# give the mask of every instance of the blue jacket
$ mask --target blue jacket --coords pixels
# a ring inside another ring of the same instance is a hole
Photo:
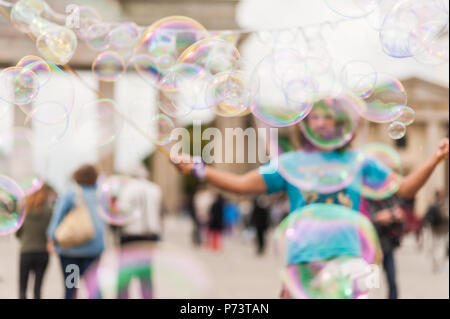
[[[47,230],[47,237],[55,242],[55,251],[60,255],[71,257],[95,257],[100,255],[103,251],[105,246],[104,241],[104,233],[105,225],[103,220],[97,211],[96,186],[82,186],[82,192],[85,203],[89,210],[95,229],[95,239],[81,245],[68,248],[60,247],[55,240],[55,232],[58,226],[61,222],[66,214],[73,208],[75,201],[75,191],[70,191],[59,198],[55,206],[49,226]]]

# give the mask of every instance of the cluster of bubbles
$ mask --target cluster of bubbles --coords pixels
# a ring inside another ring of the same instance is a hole
[[[22,32],[30,32],[43,38],[40,42],[49,44],[37,46],[44,57],[57,64],[68,62],[60,56],[72,57],[68,52],[77,45],[70,45],[73,34],[88,45],[93,50],[100,51],[92,64],[92,73],[101,81],[117,81],[127,72],[137,72],[143,81],[160,90],[159,109],[169,117],[183,117],[195,110],[214,109],[217,114],[223,116],[242,116],[251,113],[268,125],[279,127],[289,126],[302,121],[310,112],[314,103],[321,99],[331,97],[351,101],[352,106],[363,118],[380,123],[390,122],[389,136],[396,139],[402,138],[415,113],[406,105],[406,95],[400,81],[388,75],[378,74],[368,63],[357,61],[349,62],[339,70],[327,52],[324,42],[314,29],[303,31],[308,43],[308,53],[286,48],[287,44],[297,38],[297,34],[286,32],[259,32],[261,39],[273,46],[272,52],[255,64],[242,60],[236,46],[239,35],[231,31],[209,32],[198,22],[188,17],[178,16],[167,17],[157,21],[147,28],[138,27],[134,22],[106,23],[96,10],[88,6],[78,6],[70,17],[77,17],[64,28],[46,21],[52,18],[57,20],[57,16],[43,0],[20,0],[12,7],[11,20]],[[327,4],[335,11],[349,17],[359,17],[369,15],[380,6],[380,0],[350,1],[335,1],[327,0]],[[437,2],[418,17],[420,21],[433,17],[444,9]],[[344,143],[351,134],[343,134],[340,141],[333,139],[335,143]],[[27,96],[33,95],[33,88],[27,88],[22,94]],[[402,12],[408,8],[406,4],[395,10]],[[423,31],[427,41],[431,33]],[[31,81],[24,73],[22,81]],[[422,12],[421,7],[414,7],[415,12]],[[395,20],[394,25],[402,23]]]
[[[326,4],[335,12],[347,18],[365,18],[379,33],[380,42],[384,52],[388,55],[397,58],[404,58],[413,57],[420,63],[432,65],[438,65],[448,62],[449,56],[448,36],[449,32],[449,4],[447,0],[403,0],[399,1],[387,0],[325,0]]]
[[[26,116],[24,125],[31,122],[33,126],[47,128],[51,133],[45,141],[33,141],[31,129],[23,127],[15,127],[11,134],[1,134],[0,143],[4,149],[9,149],[18,164],[30,158],[33,145],[39,146],[49,146],[60,140],[67,130],[69,114],[72,109],[74,101],[74,91],[71,81],[64,76],[64,72],[54,64],[36,56],[24,56],[15,66],[4,69],[0,72],[0,100],[4,110],[3,115],[15,108],[20,109]],[[8,176],[1,175],[1,213],[0,234],[6,234],[16,231],[21,225],[26,213],[23,201],[25,196],[32,193],[41,187],[42,180],[31,172],[31,168],[27,170],[28,165],[15,169],[12,163],[8,169]],[[66,95],[67,103],[63,105],[57,100],[52,99],[52,88],[55,81],[59,84],[63,84],[62,89]]]
[[[24,33],[32,35],[35,40],[36,47],[41,54],[48,60],[58,65],[63,65],[69,62],[76,50],[78,43],[76,33],[68,27],[60,25],[55,19],[56,14],[44,0],[19,0],[13,5],[10,16],[12,24],[19,30]]]
[[[353,61],[346,64],[341,72],[341,81],[347,88],[360,98],[364,100],[364,103],[358,104],[356,109],[360,116],[369,121],[377,123],[390,123],[388,130],[388,135],[393,139],[400,139],[405,135],[407,126],[413,123],[415,118],[415,113],[413,109],[407,105],[407,96],[405,88],[399,80],[392,76],[387,74],[377,72],[367,63],[359,61]]]
[[[47,125],[53,125],[64,123],[66,129],[69,115],[73,108],[75,99],[74,87],[72,82],[58,66],[37,56],[30,55],[22,58],[15,66],[4,69],[0,72],[0,100],[4,103],[9,105],[9,108],[17,107],[26,114],[26,122],[31,121]],[[58,100],[51,98],[55,82],[60,85],[65,97],[66,104],[62,105]]]
[[[23,163],[31,158],[31,152],[35,147],[44,148],[51,146],[60,141],[67,131],[69,124],[69,116],[74,106],[75,96],[74,86],[70,78],[55,64],[37,56],[30,55],[22,58],[15,66],[4,69],[0,72],[0,103],[3,111],[0,115],[5,115],[13,109],[17,109],[24,113],[25,117],[24,125],[30,124],[34,129],[38,129],[46,138],[37,139],[33,138],[32,129],[18,126],[14,127],[10,134],[1,134],[0,143],[3,149],[10,153],[13,160],[7,162],[7,172],[1,172],[2,176],[1,214],[0,233],[7,234],[16,230],[20,227],[26,213],[23,201],[25,197],[39,189],[42,185],[42,179],[35,175],[30,165]],[[57,84],[60,89],[60,94],[65,96],[64,104],[54,95],[54,88]]]
[[[378,261],[381,257],[381,250],[376,232],[370,221],[358,212],[341,205],[317,204],[312,204],[289,214],[276,229],[275,237],[285,260],[286,266],[282,273],[284,284],[293,298],[366,298],[369,290],[367,277],[369,265]],[[319,254],[325,250],[338,245],[341,238],[352,238],[353,248],[360,253],[361,258],[357,259],[348,257],[329,260],[323,260]],[[307,246],[312,260],[319,260],[306,263],[302,262],[302,254]]]
[[[205,267],[192,257],[177,250],[166,248],[162,249],[149,245],[140,244],[136,245],[125,245],[120,251],[111,251],[103,255],[101,260],[90,267],[83,277],[83,282],[79,298],[100,299],[137,299],[192,298],[205,298],[209,292],[211,283]]]

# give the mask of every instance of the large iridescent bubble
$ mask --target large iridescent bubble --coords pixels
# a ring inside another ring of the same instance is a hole
[[[411,57],[421,54],[429,48],[440,36],[448,26],[448,12],[445,12],[441,7],[437,5],[438,1],[414,0],[404,0],[398,2],[391,10],[384,20],[380,30],[380,39],[384,52],[389,55],[398,58]]]
[[[302,120],[310,112],[315,96],[315,87],[300,56],[293,50],[286,51],[278,51],[271,54],[262,59],[255,69],[250,80],[250,106],[253,114],[262,121],[270,125],[278,127],[289,126]],[[296,63],[290,67],[285,63],[285,58]]]
[[[316,147],[322,150],[335,150],[347,144],[352,139],[360,119],[357,112],[365,109],[365,104],[363,100],[356,96],[350,93],[346,93],[336,97],[322,99],[316,102],[307,117],[299,124],[306,139]]]
[[[369,220],[358,212],[341,205],[317,204],[312,204],[291,213],[281,222],[276,231],[277,242],[281,251],[284,252],[286,266],[283,268],[282,275],[283,283],[293,298],[349,298],[366,298],[370,287],[363,284],[367,282],[367,277],[371,274],[369,264],[380,262],[381,258],[381,251],[376,231]],[[343,238],[351,242],[352,247],[346,247],[359,254],[353,257],[339,256],[334,256],[330,259],[324,260],[321,254],[332,249],[343,249],[339,246]],[[311,262],[305,263],[303,259],[306,253]]]
[[[83,277],[85,290],[81,289],[83,298],[96,299],[155,299],[178,298],[205,298],[210,291],[211,283],[206,268],[194,258],[184,252],[166,247],[160,248],[150,244],[130,244],[123,247],[118,251],[111,251],[103,256],[101,260],[92,266]]]
[[[386,123],[391,122],[399,117],[403,112],[404,106],[407,106],[407,95],[405,89],[399,80],[387,74],[378,73],[377,76],[375,85],[372,93],[364,99],[368,107],[358,110],[361,116],[368,120],[379,123]]]
[[[277,161],[279,173],[290,183],[296,186],[303,191],[308,192],[312,192],[320,194],[330,194],[344,189],[354,182],[355,178],[360,171],[363,163],[363,157],[357,154],[348,152],[336,155],[334,158],[327,158],[320,152],[301,152],[295,152],[287,153],[279,157]]]
[[[379,200],[387,198],[393,195],[399,189],[399,181],[396,175],[391,175],[384,179],[363,177],[358,181],[361,195],[366,198],[374,200]],[[361,149],[360,153],[364,158],[366,160],[377,161],[395,172],[399,175],[402,175],[403,171],[401,160],[399,154],[392,148],[387,145],[379,143],[370,143]]]
[[[197,42],[186,49],[181,55],[178,60],[178,63],[189,64],[194,64],[204,69],[208,74],[213,75],[218,73],[232,70],[237,68],[240,57],[240,54],[236,47],[228,42],[214,38],[209,38]]]
[[[159,84],[158,79],[160,80],[175,64],[182,52],[190,46],[200,40],[205,38],[209,35],[206,30],[201,24],[194,20],[183,16],[170,16],[162,19],[154,23],[148,29],[144,31],[135,49],[135,55],[146,54],[150,56],[155,64],[156,80],[155,85]]]

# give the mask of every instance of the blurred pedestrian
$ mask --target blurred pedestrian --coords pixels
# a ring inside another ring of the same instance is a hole
[[[47,231],[48,243],[48,249],[55,252],[59,255],[64,279],[65,289],[65,299],[72,299],[76,297],[76,291],[80,278],[91,265],[99,259],[105,247],[104,240],[104,231],[105,225],[103,220],[97,211],[98,202],[97,197],[97,182],[98,172],[94,166],[86,164],[77,169],[72,176],[75,183],[74,187],[58,199]]]
[[[148,180],[149,176],[148,172],[143,165],[135,165],[125,172],[133,179],[126,185],[118,199],[118,206],[120,210],[135,212],[135,217],[131,221],[120,228],[120,242],[123,250],[130,245],[142,243],[151,243],[154,249],[156,243],[160,241],[161,237],[162,213],[162,191],[158,185]],[[128,273],[121,277],[120,281],[122,287],[119,293],[119,299],[129,299],[129,284],[136,276],[140,283],[142,299],[152,299],[153,295],[152,282],[152,266],[150,255],[148,259],[144,258],[143,264],[140,271],[136,273]]]
[[[265,241],[266,232],[269,226],[269,219],[270,215],[269,210],[270,208],[267,195],[260,195],[254,200],[253,211],[252,210],[251,224],[255,227],[256,233],[257,254],[261,255],[264,253],[266,245],[266,239]]]
[[[41,299],[41,289],[45,273],[49,259],[49,255],[46,248],[47,237],[46,236],[46,230],[49,224],[52,214],[53,208],[57,195],[50,185],[44,183],[39,189],[26,197],[25,205],[26,217],[22,226],[16,233],[20,243],[20,259],[19,282],[19,299],[26,299],[26,295],[28,283],[29,275],[34,273],[34,299]]]
[[[208,246],[214,251],[220,251],[222,248],[222,233],[224,229],[224,211],[225,201],[224,197],[220,194],[218,194],[210,210],[209,220],[208,227]]]
[[[423,220],[423,226],[427,228],[431,234],[431,251],[433,267],[433,271],[437,272],[444,263],[446,258],[448,257],[449,237],[448,238],[449,230],[449,200],[444,191],[436,191],[433,202],[428,208]],[[439,256],[440,250],[444,245],[445,253],[443,256]]]
[[[231,236],[233,234],[233,230],[235,226],[239,221],[240,217],[240,213],[237,204],[231,201],[226,201],[225,204],[224,209],[224,213],[225,231],[227,236]]]
[[[193,197],[193,201],[196,217],[197,223],[194,225],[194,231],[198,237],[199,242],[200,244],[204,242],[208,235],[208,225],[210,210],[215,200],[215,194],[210,190],[203,185],[201,185],[196,192]],[[197,227],[199,229],[195,229]]]
[[[394,196],[381,200],[376,200],[362,199],[361,213],[367,212],[374,225],[378,235],[383,254],[383,268],[385,272],[389,289],[388,294],[389,299],[398,299],[398,288],[396,280],[396,270],[394,254],[396,249],[400,246],[406,220],[406,216],[401,206],[401,200],[398,196]]]

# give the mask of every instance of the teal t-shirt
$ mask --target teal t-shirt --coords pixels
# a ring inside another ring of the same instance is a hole
[[[345,206],[359,212],[362,182],[378,184],[387,179],[392,171],[374,158],[362,157],[358,151],[332,152],[312,152],[298,151],[283,154],[278,159],[260,167],[259,172],[263,178],[270,194],[285,190],[288,195],[292,212],[314,203],[341,205]],[[293,247],[290,248],[288,263],[294,263],[307,262],[320,259],[327,259],[338,256],[361,256],[361,251],[359,243],[360,239],[357,232],[334,233],[329,234],[326,241],[327,245],[318,252],[316,244],[302,245],[301,249],[295,247],[295,254],[293,254]],[[321,240],[319,235],[317,241]],[[308,236],[313,236],[312,232]]]

